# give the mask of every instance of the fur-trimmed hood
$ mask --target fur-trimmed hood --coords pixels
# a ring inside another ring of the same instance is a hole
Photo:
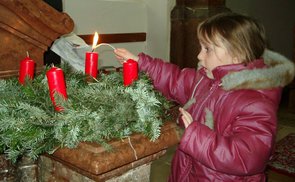
[[[229,73],[222,78],[222,86],[225,90],[242,89],[268,89],[276,87],[283,87],[290,83],[294,78],[295,72],[295,68],[294,63],[285,57],[275,52],[268,50],[266,50],[263,55],[264,63],[268,66],[263,68],[248,69],[240,71]]]

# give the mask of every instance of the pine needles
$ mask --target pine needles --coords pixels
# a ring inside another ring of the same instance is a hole
[[[72,72],[66,67],[62,69],[66,72],[65,73],[67,88],[68,100],[64,101],[57,93],[55,99],[58,105],[64,108],[63,112],[55,112],[54,108],[49,96],[49,92],[45,75],[46,70],[32,81],[27,80],[25,86],[19,85],[16,78],[5,80],[0,80],[0,135],[1,139],[0,144],[0,152],[5,153],[7,158],[15,162],[21,155],[26,155],[33,159],[37,159],[38,155],[45,152],[52,153],[57,147],[67,147],[72,148],[77,146],[79,142],[84,141],[97,142],[105,146],[110,139],[118,139],[126,137],[136,132],[141,133],[147,136],[153,141],[159,137],[165,110],[170,106],[168,101],[162,96],[154,90],[149,78],[145,74],[140,73],[139,78],[131,87],[123,87],[122,73],[101,74],[98,82],[88,83],[85,82],[86,78],[82,73]]]

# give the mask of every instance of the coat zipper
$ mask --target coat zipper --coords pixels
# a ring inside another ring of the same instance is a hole
[[[203,106],[214,92],[220,85],[220,83],[213,83],[210,88],[209,91],[209,92],[206,97],[200,105],[199,109],[200,107],[201,109],[200,108],[197,114],[196,112],[196,115],[199,116],[200,112],[203,111],[204,111],[204,110]],[[204,124],[204,122],[201,123]]]

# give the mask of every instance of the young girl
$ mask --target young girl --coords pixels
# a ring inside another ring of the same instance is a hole
[[[198,53],[199,65],[198,70],[186,68],[181,70],[177,66],[158,59],[154,59],[142,53],[136,56],[125,49],[116,49],[115,54],[121,62],[127,59],[133,59],[139,62],[139,70],[147,72],[152,79],[155,88],[162,92],[166,97],[184,105],[180,110],[182,122],[186,128],[173,159],[169,181],[181,182],[210,181],[265,181],[264,170],[273,150],[276,135],[277,123],[276,114],[280,100],[282,87],[291,82],[294,76],[294,64],[289,61],[276,60],[264,61],[261,57],[266,47],[264,31],[263,27],[252,18],[233,13],[226,13],[211,17],[200,24],[198,28],[198,36],[202,50]]]

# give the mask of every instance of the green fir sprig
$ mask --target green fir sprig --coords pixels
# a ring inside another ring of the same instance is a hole
[[[170,104],[159,92],[155,91],[148,76],[143,73],[139,73],[139,79],[130,86],[127,87],[123,86],[123,82],[122,73],[116,72],[108,74],[101,74],[97,82],[87,83],[85,75],[79,72],[70,72],[68,66],[63,66],[67,87],[68,100],[64,100],[59,94],[54,95],[56,103],[63,108],[63,112],[56,112],[50,99],[46,76],[45,75],[47,68],[32,81],[26,80],[25,87],[19,84],[17,78],[4,80],[0,80],[0,135],[1,139],[0,144],[0,152],[6,154],[7,158],[15,162],[21,156],[25,155],[33,159],[37,159],[39,155],[45,152],[51,153],[60,147],[65,147],[74,148],[82,141],[96,142],[108,147],[107,142],[112,139],[120,139],[129,136],[134,133],[141,133],[147,136],[153,141],[157,139],[160,135],[160,129],[166,115],[165,111],[170,107]]]

